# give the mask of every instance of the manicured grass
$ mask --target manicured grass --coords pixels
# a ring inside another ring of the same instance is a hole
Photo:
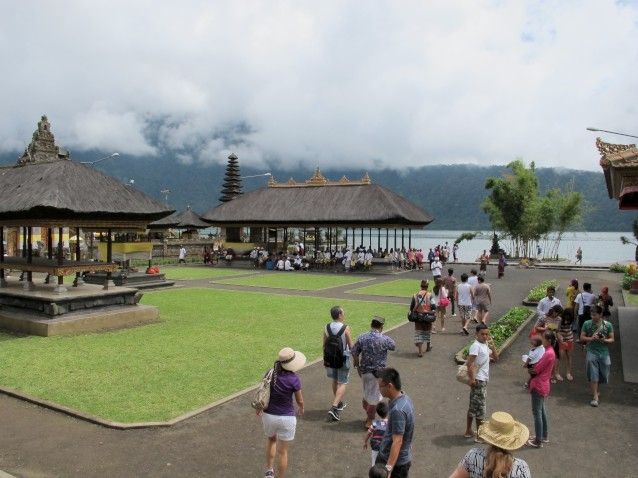
[[[166,278],[170,280],[186,280],[211,279],[226,276],[232,276],[250,273],[250,270],[238,270],[226,268],[200,267],[174,266],[176,267],[166,267],[160,268],[161,272],[166,274]]]
[[[361,282],[367,280],[357,277],[329,274],[318,274],[314,273],[310,274],[302,272],[277,272],[270,271],[246,277],[216,280],[216,283],[257,287],[277,288],[299,290],[318,290]]]
[[[420,280],[416,279],[399,279],[379,284],[377,284],[355,289],[348,291],[348,293],[356,294],[373,295],[384,296],[403,297],[407,298],[411,297],[420,290]],[[429,279],[429,289],[431,290],[434,285],[433,281]]]
[[[166,420],[222,398],[257,383],[263,373],[273,362],[282,346],[290,346],[305,353],[309,361],[319,357],[321,349],[320,337],[322,329],[329,320],[329,310],[337,301],[327,299],[193,288],[145,293],[142,303],[159,306],[161,313],[162,323],[118,331],[63,337],[19,337],[0,333],[0,384],[39,397],[115,421],[128,422]],[[371,316],[380,315],[386,317],[386,329],[405,320],[405,306],[359,301],[340,301],[355,336],[367,330]]]

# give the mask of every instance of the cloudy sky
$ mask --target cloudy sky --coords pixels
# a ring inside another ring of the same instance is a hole
[[[638,135],[638,1],[585,0],[537,1],[274,1],[64,1],[0,0],[0,50],[4,68],[0,80],[0,152],[22,152],[41,114],[48,114],[59,143],[74,151],[119,152],[133,157],[145,155],[169,156],[180,162],[223,162],[230,151],[236,151],[243,164],[257,166],[266,164],[374,167],[448,163],[504,164],[519,156],[538,165],[599,170],[594,133],[584,130],[590,126]],[[630,138],[602,134],[608,142],[632,142]]]

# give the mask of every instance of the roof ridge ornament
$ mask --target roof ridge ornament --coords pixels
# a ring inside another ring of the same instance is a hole
[[[268,183],[268,187],[285,188],[298,187],[344,186],[352,186],[371,185],[372,181],[367,171],[360,180],[349,180],[344,174],[339,180],[335,181],[328,180],[320,171],[319,167],[316,167],[314,174],[302,183],[296,181],[291,177],[286,183],[280,183],[276,181],[273,175],[271,175]]]
[[[635,144],[615,144],[603,142],[599,136],[596,140],[596,146],[601,155],[600,166],[605,169],[609,168],[613,162],[615,165],[620,166],[630,163],[634,165],[636,164],[635,160],[638,155],[638,151]]]
[[[37,129],[33,133],[31,143],[25,149],[24,154],[17,160],[17,165],[21,166],[29,164],[55,161],[63,159],[69,160],[69,153],[65,150],[58,147],[55,143],[55,138],[52,132],[50,123],[46,115],[43,115],[37,125]]]

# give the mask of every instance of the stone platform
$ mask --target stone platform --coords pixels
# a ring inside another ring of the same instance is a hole
[[[64,292],[56,291],[56,285],[35,283],[33,289],[24,289],[24,283],[11,276],[7,281],[7,287],[0,288],[0,328],[16,332],[44,336],[59,335],[128,327],[159,320],[159,311],[156,307],[137,304],[143,295],[135,288],[119,287],[111,287],[106,290],[100,285],[84,284],[78,287],[70,287]]]
[[[176,282],[167,280],[164,273],[154,274],[148,274],[141,272],[130,272],[127,274],[121,274],[117,273],[112,275],[111,279],[116,286],[131,287],[138,289],[155,288],[173,286]],[[102,272],[96,272],[84,275],[84,281],[88,284],[104,285],[106,279],[106,273]]]

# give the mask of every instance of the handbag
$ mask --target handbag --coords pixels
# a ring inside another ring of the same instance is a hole
[[[416,305],[414,309],[408,312],[408,320],[411,322],[432,323],[437,319],[433,311],[435,310],[435,306],[431,297],[430,298],[430,310],[426,310],[423,312],[418,312],[416,309],[420,307],[424,307],[426,306],[424,298],[419,299],[418,293],[414,297]]]
[[[253,399],[251,403],[252,408],[258,411],[264,411],[268,406],[270,397],[272,380],[274,372],[274,369],[270,369],[263,378],[260,384],[254,394]]]
[[[444,308],[450,305],[450,300],[446,297],[444,297],[439,300],[439,306]]]
[[[456,374],[456,379],[457,381],[466,385],[470,385],[470,379],[467,364],[463,364],[458,366]]]

